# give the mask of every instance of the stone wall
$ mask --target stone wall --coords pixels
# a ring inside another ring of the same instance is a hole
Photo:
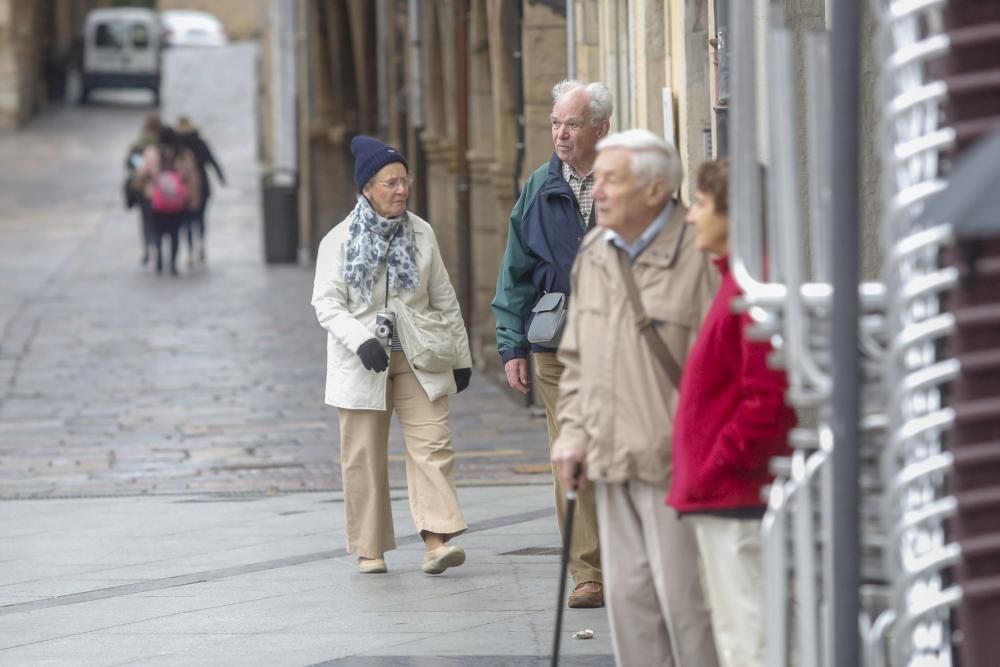
[[[27,51],[30,56],[30,49],[27,48],[34,36],[34,22],[24,20],[32,13],[28,3],[23,0],[0,0],[0,126],[9,127],[19,126],[33,110],[32,89],[33,83],[29,77],[24,59]]]
[[[18,127],[24,124],[48,102],[60,99],[65,89],[68,71],[79,58],[79,48],[85,16],[90,9],[113,4],[111,0],[0,0],[0,127]]]

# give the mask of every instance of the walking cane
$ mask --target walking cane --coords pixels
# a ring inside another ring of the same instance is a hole
[[[577,490],[573,488],[566,491],[565,497],[567,502],[561,559],[561,563],[555,632],[554,636],[551,666],[557,667],[559,662],[560,645],[564,600],[574,517],[577,494]],[[577,484],[582,470],[580,462],[576,462],[573,472],[574,488]]]

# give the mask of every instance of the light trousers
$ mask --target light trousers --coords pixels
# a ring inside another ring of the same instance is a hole
[[[716,667],[718,663],[709,613],[702,590],[694,531],[687,521],[679,519],[674,510],[663,503],[668,485],[631,480],[623,483],[595,483],[604,576],[605,596],[616,662],[620,666]]]
[[[602,582],[601,556],[599,540],[597,514],[593,484],[587,483],[578,490],[569,558],[569,570],[574,583],[578,585],[590,581]],[[533,354],[534,383],[545,405],[550,451],[559,434],[559,429],[556,414],[558,399],[558,387],[563,368],[555,353],[537,353]],[[565,490],[559,477],[554,475],[554,488],[560,536],[564,535],[566,508]]]
[[[684,518],[693,525],[703,566],[703,583],[708,597],[716,646],[722,667],[765,667],[764,597],[762,564],[761,521],[753,519],[737,519],[699,514]]]
[[[448,397],[430,401],[402,352],[392,352],[390,359],[386,410],[339,409],[342,475],[346,517],[347,551],[360,557],[377,558],[396,547],[390,499],[388,468],[388,441],[391,416],[394,411],[403,430],[406,474],[411,516],[418,531],[442,534],[446,541],[466,530],[467,526],[459,505],[453,474],[454,455],[448,416]]]

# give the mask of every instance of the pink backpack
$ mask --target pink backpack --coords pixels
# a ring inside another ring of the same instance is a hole
[[[174,214],[185,211],[188,207],[189,194],[187,186],[183,182],[178,172],[174,169],[164,169],[156,178],[151,198],[151,206],[153,213]]]

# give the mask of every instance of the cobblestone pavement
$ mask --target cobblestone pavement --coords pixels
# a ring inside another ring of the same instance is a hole
[[[241,43],[224,49],[169,52],[166,63],[165,118],[188,112],[200,125],[226,169],[229,187],[218,187],[208,216],[208,268],[189,269],[182,251],[179,277],[160,276],[140,267],[137,214],[123,210],[120,193],[124,152],[149,108],[143,93],[118,93],[98,98],[90,107],[51,110],[20,132],[0,135],[0,498],[157,494],[199,492],[257,493],[339,489],[336,413],[322,404],[325,358],[324,336],[309,304],[311,268],[265,265],[262,260],[254,102],[256,46]],[[516,481],[548,483],[548,474],[517,474],[547,461],[544,422],[514,403],[484,376],[475,374],[471,388],[451,402],[459,483]],[[391,449],[393,485],[403,485],[400,434],[394,429]]]

